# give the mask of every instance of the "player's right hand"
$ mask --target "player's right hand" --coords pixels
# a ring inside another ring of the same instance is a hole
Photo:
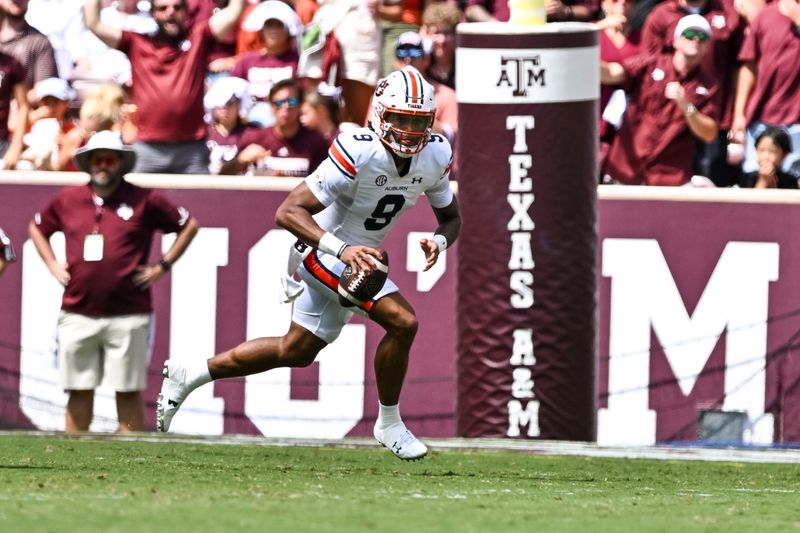
[[[375,269],[375,264],[370,255],[378,260],[381,256],[380,252],[376,249],[370,247],[357,245],[348,245],[345,249],[340,258],[341,261],[348,265],[357,273],[363,271],[370,275]]]

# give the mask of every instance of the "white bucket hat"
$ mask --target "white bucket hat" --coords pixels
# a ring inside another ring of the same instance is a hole
[[[37,100],[40,100],[47,96],[51,96],[63,101],[69,102],[76,97],[76,92],[72,89],[67,81],[59,78],[52,77],[40,81],[36,86],[36,96]]]
[[[283,1],[275,0],[268,0],[259,4],[247,17],[243,22],[242,27],[245,31],[256,32],[260,32],[268,19],[276,19],[282,22],[291,36],[296,38],[302,31],[303,25],[295,11]]]
[[[121,157],[121,163],[120,174],[124,175],[132,170],[136,161],[136,155],[132,148],[123,144],[119,133],[108,130],[104,130],[94,134],[89,140],[88,143],[77,151],[74,157],[76,164],[83,172],[90,173],[90,162],[92,154],[98,150],[104,150],[116,152]]]
[[[229,102],[235,96],[240,102],[240,116],[246,117],[250,107],[250,99],[248,89],[249,84],[247,80],[237,77],[230,76],[217,79],[210,88],[204,97],[205,118],[207,122],[211,123],[211,112],[214,108],[223,106]]]

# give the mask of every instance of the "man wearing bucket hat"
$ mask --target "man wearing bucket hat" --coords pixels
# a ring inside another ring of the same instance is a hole
[[[152,307],[150,287],[165,275],[190,244],[198,229],[197,221],[182,207],[177,207],[154,190],[141,188],[127,182],[123,176],[133,168],[136,158],[134,151],[122,143],[118,134],[107,130],[96,133],[75,155],[76,165],[90,176],[87,185],[64,188],[29,225],[29,235],[51,274],[65,287],[58,324],[58,356],[61,384],[68,394],[65,428],[67,432],[88,431],[92,419],[94,390],[102,381],[115,389],[120,431],[143,431],[144,425],[142,392],[146,387],[148,354],[152,329]],[[156,262],[148,263],[153,235],[158,230],[167,233],[175,232],[178,236],[167,252]],[[49,239],[56,231],[64,232],[66,248],[66,263],[57,260]]]
[[[603,172],[612,179],[625,184],[682,185],[689,182],[693,174],[692,168],[698,139],[709,143],[717,136],[717,96],[718,84],[698,67],[707,51],[711,29],[707,20],[700,15],[686,15],[678,22],[673,35],[674,52],[657,55],[643,54],[625,59],[620,63],[601,62],[601,83],[611,85],[621,85],[630,93],[620,129],[612,144]]]
[[[203,118],[203,97],[209,56],[213,42],[222,40],[235,25],[244,8],[245,0],[232,0],[204,23],[187,27],[187,0],[151,0],[151,12],[159,30],[153,35],[143,35],[118,29],[102,22],[99,17],[101,0],[85,0],[84,9],[86,27],[108,46],[124,52],[130,58],[132,73],[132,100],[138,109],[137,138],[134,148],[137,154],[136,172],[150,172],[207,174],[208,150],[205,141],[205,124]]]

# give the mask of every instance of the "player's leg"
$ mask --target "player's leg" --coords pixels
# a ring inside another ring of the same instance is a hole
[[[375,369],[380,405],[374,431],[375,438],[400,458],[407,460],[419,459],[427,454],[427,447],[421,442],[407,429],[400,416],[399,409],[399,399],[408,366],[409,352],[418,328],[418,323],[412,307],[399,292],[394,292],[377,300],[368,316],[386,330],[386,334],[379,344],[375,355]]]
[[[208,360],[208,371],[213,380],[225,378],[239,377],[258,373],[281,367],[302,367],[310,365],[315,359],[321,349],[325,347],[327,343],[293,321],[288,332],[284,337],[268,337],[249,340],[230,350],[221,353]]]
[[[173,417],[189,393],[196,388],[215,379],[246,376],[280,367],[301,367],[310,365],[324,347],[335,340],[352,313],[344,309],[324,292],[329,290],[314,283],[308,287],[295,302],[292,321],[288,333],[282,337],[275,337],[252,339],[207,360],[186,364],[171,360],[165,363],[163,384],[157,403],[157,424],[159,431],[167,431]]]
[[[217,379],[247,376],[281,367],[303,367],[312,363],[321,349],[325,347],[327,343],[293,321],[286,335],[282,337],[267,337],[252,339],[214,356],[210,359],[187,363],[171,360],[166,361],[163,371],[164,380],[157,402],[157,427],[159,431],[168,431],[172,419],[188,395],[196,388]]]

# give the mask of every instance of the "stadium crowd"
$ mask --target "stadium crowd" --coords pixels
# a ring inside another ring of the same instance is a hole
[[[339,131],[365,124],[371,111],[370,100],[379,79],[405,63],[415,65],[435,84],[438,109],[434,130],[453,142],[459,132],[455,94],[455,28],[458,23],[509,19],[509,8],[506,0],[248,0],[23,0],[0,0],[0,148],[5,169],[76,170],[72,157],[97,131],[115,130],[137,152],[136,172],[303,176],[326,156],[327,146]],[[546,0],[547,21],[592,21],[599,29],[602,69],[599,180],[604,183],[762,187],[797,187],[787,176],[800,177],[800,2],[789,0]],[[758,147],[764,144],[779,152],[774,158]],[[776,140],[775,127],[786,135]]]

